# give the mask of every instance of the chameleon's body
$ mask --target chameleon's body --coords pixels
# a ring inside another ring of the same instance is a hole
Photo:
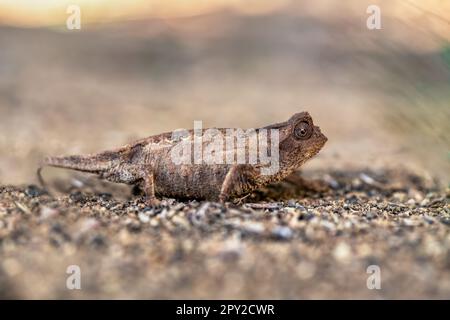
[[[179,140],[172,137],[172,133],[164,133],[146,138],[117,149],[93,155],[81,156],[49,157],[44,160],[43,166],[50,166],[66,168],[98,174],[101,178],[114,182],[139,185],[146,194],[149,204],[157,204],[156,195],[168,197],[205,199],[225,201],[233,197],[242,196],[264,185],[284,179],[307,160],[318,153],[327,140],[318,127],[314,126],[311,118],[308,113],[303,112],[294,115],[288,121],[268,126],[261,129],[278,129],[279,135],[279,169],[275,174],[265,175],[261,173],[261,165],[231,163],[215,164],[177,164],[173,161],[172,150]],[[226,129],[217,129],[224,134]],[[193,129],[188,134],[193,135]]]

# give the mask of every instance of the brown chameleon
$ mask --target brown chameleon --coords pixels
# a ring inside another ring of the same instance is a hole
[[[72,169],[96,174],[103,179],[114,182],[137,185],[146,193],[146,200],[149,205],[155,205],[159,202],[155,196],[217,200],[224,202],[230,199],[244,196],[256,189],[265,185],[285,179],[310,158],[317,154],[327,141],[326,137],[313,122],[311,116],[306,112],[295,114],[287,121],[256,129],[256,133],[276,130],[278,134],[278,170],[271,174],[263,174],[264,163],[244,163],[237,161],[237,157],[233,156],[234,162],[210,163],[175,163],[173,156],[173,149],[183,139],[188,146],[194,145],[194,137],[197,133],[193,130],[186,130],[188,135],[181,138],[175,136],[170,132],[152,136],[135,142],[116,149],[91,155],[81,155],[57,157],[46,157],[38,171],[38,175],[42,183],[40,172],[43,166],[49,166]],[[249,138],[244,145],[235,144],[231,150],[224,149],[224,153],[242,151],[249,152],[250,148]],[[258,146],[269,146],[273,139],[272,134],[268,134],[266,143]],[[228,129],[214,129],[219,133],[224,134]],[[200,145],[205,148],[208,141],[202,140]],[[211,129],[201,129],[202,134]],[[248,138],[249,134],[243,134]]]

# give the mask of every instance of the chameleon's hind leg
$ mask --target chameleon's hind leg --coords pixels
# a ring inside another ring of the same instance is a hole
[[[156,198],[155,193],[155,184],[154,175],[152,171],[148,171],[144,177],[143,182],[144,180],[143,187],[146,197],[145,203],[150,206],[155,206],[159,205],[160,201]]]
[[[223,203],[231,197],[243,195],[243,194],[251,191],[252,189],[250,181],[253,175],[256,174],[255,169],[248,165],[238,164],[240,165],[233,165],[228,172],[222,184],[221,191],[219,197],[219,202]]]

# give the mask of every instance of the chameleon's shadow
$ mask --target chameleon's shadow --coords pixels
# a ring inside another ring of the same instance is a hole
[[[325,195],[330,192],[330,189],[325,187],[319,190],[311,188],[306,188],[302,185],[295,185],[288,182],[283,181],[278,183],[267,186],[255,191],[246,197],[241,199],[238,199],[239,203],[256,202],[263,202],[281,201],[293,199],[306,198],[319,198]]]
[[[305,179],[297,173],[287,179],[277,183],[263,187],[243,197],[232,200],[234,204],[238,205],[246,203],[287,201],[293,199],[318,199],[331,196],[338,198],[343,198],[350,193],[358,192],[370,195],[376,193],[385,196],[389,196],[396,192],[407,192],[411,189],[427,192],[440,189],[437,181],[426,179],[410,172],[399,170],[390,170],[376,171],[365,169],[355,170],[315,171],[309,173]],[[143,191],[137,186],[130,186],[103,181],[98,179],[94,176],[82,174],[77,174],[68,179],[53,179],[50,184],[52,189],[64,194],[68,194],[79,191],[103,196],[107,194],[116,199],[126,201],[144,197]],[[176,201],[192,201],[192,198],[180,199]],[[195,199],[200,201],[203,199]]]

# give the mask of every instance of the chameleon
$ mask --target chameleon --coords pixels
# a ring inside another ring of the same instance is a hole
[[[96,174],[102,179],[113,182],[134,185],[144,191],[146,204],[152,206],[159,205],[159,197],[166,197],[184,199],[200,199],[224,202],[247,195],[260,187],[288,178],[303,164],[318,153],[327,141],[327,137],[322,133],[319,127],[314,125],[312,118],[308,112],[301,112],[293,115],[286,121],[244,132],[244,136],[248,138],[249,132],[258,133],[266,131],[271,133],[266,146],[275,140],[278,153],[278,170],[270,174],[263,174],[264,164],[238,161],[237,156],[233,156],[233,161],[225,161],[221,163],[175,163],[173,156],[173,151],[183,138],[189,147],[195,143],[195,129],[186,130],[186,136],[175,138],[173,132],[168,132],[148,137],[115,149],[94,154],[50,157],[44,159],[37,171],[39,180],[43,184],[41,173],[42,168],[46,166],[63,168]],[[243,145],[234,145],[230,152],[250,151],[250,139]],[[216,133],[223,134],[230,129],[222,128],[214,128]],[[201,146],[206,147],[207,141],[202,139]],[[272,137],[272,132],[276,132],[277,140]],[[201,129],[202,135],[209,129]]]

